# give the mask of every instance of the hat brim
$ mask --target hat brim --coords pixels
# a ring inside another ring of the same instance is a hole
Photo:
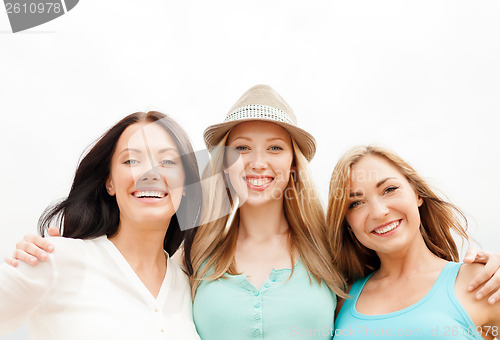
[[[297,144],[305,158],[309,161],[313,160],[316,150],[316,141],[314,137],[306,131],[293,125],[271,119],[259,118],[249,118],[247,119],[241,119],[209,126],[204,132],[204,138],[207,148],[210,149],[218,145],[227,132],[235,126],[242,123],[250,121],[264,121],[276,124],[280,126],[286,130]]]

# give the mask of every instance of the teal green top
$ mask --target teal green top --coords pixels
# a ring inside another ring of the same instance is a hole
[[[231,275],[225,274],[224,278],[212,281],[202,281],[198,288],[193,304],[193,314],[196,327],[202,340],[232,340],[261,339],[272,340],[314,336],[314,339],[331,339],[333,334],[334,311],[336,306],[336,296],[323,281],[319,285],[313,278],[309,278],[308,272],[299,260],[294,267],[293,274],[290,278],[291,269],[273,270],[267,280],[260,289],[256,289],[249,281],[245,275]]]
[[[462,263],[448,262],[442,271],[430,291],[418,302],[404,309],[390,313],[378,315],[367,315],[359,313],[356,309],[356,304],[362,290],[371,275],[354,283],[349,294],[352,298],[346,300],[342,307],[336,320],[335,329],[335,339],[351,337],[357,340],[380,338],[401,338],[405,337],[434,340],[445,339],[482,339],[476,331],[476,327],[470,317],[457,298],[455,292],[455,283],[458,272]]]

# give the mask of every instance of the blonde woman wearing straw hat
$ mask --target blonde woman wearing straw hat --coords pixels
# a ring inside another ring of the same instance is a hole
[[[231,109],[224,122],[208,127],[204,134],[207,147],[213,150],[212,175],[223,173],[204,193],[212,196],[205,199],[205,220],[214,220],[199,227],[191,251],[194,274],[191,278],[194,299],[193,312],[197,329],[202,339],[283,339],[313,331],[322,339],[330,339],[337,294],[342,296],[343,281],[333,266],[327,245],[323,208],[308,173],[307,164],[313,158],[316,148],[315,139],[304,130],[296,126],[296,118],[291,108],[276,91],[266,85],[257,85],[248,90]],[[226,186],[232,194],[228,210],[222,201],[226,194]],[[233,213],[218,218],[220,210]],[[215,217],[206,216],[215,213]]]

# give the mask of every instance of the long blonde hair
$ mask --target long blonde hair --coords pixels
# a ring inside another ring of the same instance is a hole
[[[400,173],[406,178],[415,191],[422,198],[423,203],[419,209],[421,221],[420,232],[429,250],[437,256],[450,261],[458,261],[459,257],[457,247],[451,233],[452,230],[468,242],[467,227],[467,221],[464,215],[457,207],[445,201],[435,194],[424,180],[416,172],[412,167],[396,154],[382,147],[370,146],[357,146],[346,152],[339,160],[332,174],[329,191],[329,197],[327,213],[327,223],[331,250],[333,255],[333,259],[341,271],[350,283],[357,279],[364,277],[380,267],[380,260],[375,251],[367,248],[361,244],[350,230],[346,219],[352,167],[365,156],[372,155],[382,158],[397,168]]]
[[[229,189],[224,176],[213,176],[222,172],[224,165],[224,151],[229,131],[216,148],[212,158],[212,168],[206,169],[203,177],[211,176],[211,181],[202,181],[209,184],[202,189],[205,194],[203,221],[211,221],[199,227],[191,251],[191,255],[194,274],[190,277],[193,297],[202,280],[215,280],[221,278],[227,273],[233,275],[238,274],[235,263],[234,258],[238,233],[239,217],[239,210],[236,200],[232,201],[225,200]],[[324,211],[318,194],[309,176],[308,167],[308,162],[293,139],[292,139],[296,177],[291,176],[284,192],[284,205],[285,215],[290,228],[291,244],[290,255],[295,250],[311,276],[319,283],[323,280],[331,290],[340,296],[345,297],[345,282],[334,266],[328,246]],[[233,219],[227,214],[219,218],[219,211],[234,211]]]

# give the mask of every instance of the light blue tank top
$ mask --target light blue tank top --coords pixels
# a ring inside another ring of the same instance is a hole
[[[253,286],[245,275],[230,275],[226,274],[224,278],[213,281],[202,281],[195,296],[193,304],[193,316],[198,333],[203,340],[236,340],[259,339],[271,340],[300,338],[331,339],[333,334],[334,311],[336,306],[336,296],[322,280],[320,286],[313,278],[309,279],[309,274],[299,259],[294,268],[293,274],[290,278],[291,269],[272,270],[269,279],[258,289]]]
[[[398,338],[409,337],[432,340],[445,339],[482,339],[476,331],[476,327],[470,317],[461,304],[455,294],[455,283],[458,272],[462,263],[449,262],[445,266],[430,291],[418,302],[406,308],[392,313],[377,315],[367,315],[359,313],[355,307],[357,301],[364,286],[371,275],[354,283],[349,294],[352,298],[346,300],[341,309],[335,323],[335,338],[342,338],[351,337],[357,340],[380,338]]]

